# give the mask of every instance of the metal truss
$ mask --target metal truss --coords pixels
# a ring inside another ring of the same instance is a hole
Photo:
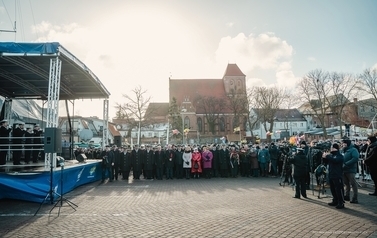
[[[55,58],[51,58],[50,61],[49,85],[48,88],[47,115],[46,128],[57,128],[58,124],[59,108],[59,99],[60,87],[61,69],[62,61],[57,57]],[[45,169],[52,167],[56,168],[56,153],[46,153],[45,160]]]
[[[108,123],[109,105],[109,100],[107,99],[104,100],[103,109],[103,127],[102,144],[102,148],[104,148],[108,143],[108,137],[109,139],[108,130]]]

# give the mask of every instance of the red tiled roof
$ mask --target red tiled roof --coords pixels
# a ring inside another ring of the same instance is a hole
[[[228,64],[228,65],[225,71],[224,76],[224,77],[227,76],[246,76],[239,68],[236,64]]]
[[[114,136],[121,136],[120,132],[116,129],[116,125],[112,123],[109,122],[108,125],[109,132]]]
[[[178,106],[181,106],[182,102],[187,98],[193,105],[197,109],[196,113],[199,114],[205,113],[201,111],[197,105],[196,99],[198,98],[198,96],[222,98],[227,101],[229,100],[225,92],[224,84],[222,79],[169,79],[169,91],[170,101],[174,97],[176,98]],[[226,107],[223,113],[229,113],[232,111]]]

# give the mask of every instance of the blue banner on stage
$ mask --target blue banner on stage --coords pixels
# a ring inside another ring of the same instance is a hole
[[[47,202],[50,201],[49,194],[50,191],[51,171],[43,171],[44,172],[21,173],[23,172],[15,173],[0,173],[0,199],[8,198],[9,199],[15,199],[41,203],[45,198]],[[92,161],[84,164],[79,164],[67,167],[63,169],[59,168],[55,169],[52,174],[53,176],[53,180],[54,202],[62,192],[64,194],[71,191],[75,188],[82,185],[101,180],[101,162]]]

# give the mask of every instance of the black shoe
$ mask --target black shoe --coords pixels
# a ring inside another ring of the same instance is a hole
[[[333,202],[327,204],[330,206],[337,206],[337,203]]]
[[[339,204],[335,207],[338,209],[343,209],[344,208],[344,204]]]
[[[302,195],[302,197],[307,198],[307,195]]]
[[[296,196],[292,197],[295,198],[300,199],[300,196]]]
[[[375,193],[369,193],[370,196],[377,196],[377,195],[376,191]]]
[[[348,196],[344,196],[344,200],[346,201],[350,201],[350,197]]]
[[[358,200],[356,199],[352,199],[350,202],[350,203],[357,204],[358,204]]]

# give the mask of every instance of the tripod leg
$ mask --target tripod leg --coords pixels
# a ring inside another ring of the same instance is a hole
[[[39,211],[44,203],[46,202],[48,197],[49,197],[50,193],[49,191],[46,196],[42,202],[41,202],[39,207],[35,213],[34,216],[36,216]]]

